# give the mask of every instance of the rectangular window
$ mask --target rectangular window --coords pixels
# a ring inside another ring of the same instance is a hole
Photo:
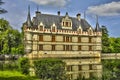
[[[39,45],[39,50],[43,50],[43,45]]]
[[[81,51],[81,45],[78,46],[78,51]]]
[[[92,70],[92,64],[89,65],[89,70]]]
[[[89,39],[89,43],[91,43],[92,42],[92,38],[90,37]]]
[[[81,65],[78,65],[78,66],[79,71],[83,70],[82,69]]]
[[[72,66],[70,65],[67,66],[67,71],[72,71]]]
[[[69,42],[69,37],[67,35],[66,40],[66,42]]]
[[[65,36],[63,36],[63,42],[65,42]]]
[[[55,51],[55,45],[52,45],[52,51]]]
[[[43,26],[40,26],[40,31],[43,31]]]
[[[55,32],[55,27],[52,27],[52,32]]]
[[[43,35],[39,35],[39,41],[43,41]]]
[[[66,51],[69,51],[69,45],[66,45]]]
[[[70,42],[72,42],[72,37],[70,37]]]
[[[55,42],[55,35],[52,35],[52,42]]]
[[[89,51],[93,50],[92,49],[92,46],[89,46]]]
[[[81,40],[81,37],[78,37],[78,41],[80,44]]]
[[[63,49],[65,52],[66,48],[65,50],[65,45],[63,45]]]
[[[68,27],[68,22],[66,22],[66,27]]]

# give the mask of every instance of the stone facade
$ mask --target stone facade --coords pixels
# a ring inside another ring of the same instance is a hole
[[[67,64],[66,69],[70,80],[72,80],[82,77],[88,78],[92,76],[101,77],[102,73],[101,56],[101,38],[102,34],[100,30],[98,24],[94,30],[85,19],[80,18],[80,14],[78,14],[76,18],[74,17],[69,17],[68,13],[64,16],[57,15],[41,14],[42,13],[38,11],[37,10],[35,18],[34,16],[32,22],[30,18],[30,13],[28,10],[28,16],[27,21],[23,24],[24,38],[25,46],[25,50],[27,54],[28,57],[32,59],[36,57],[39,58],[49,58],[47,57],[61,58]]]

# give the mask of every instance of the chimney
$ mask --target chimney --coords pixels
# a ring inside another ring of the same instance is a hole
[[[76,16],[79,21],[80,21],[80,18],[81,14],[79,12]]]
[[[58,11],[58,16],[60,16],[60,11]]]
[[[38,16],[42,13],[40,11],[36,11],[36,16]]]

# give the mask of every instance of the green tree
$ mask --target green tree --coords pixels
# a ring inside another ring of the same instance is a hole
[[[65,63],[58,59],[41,59],[39,60],[34,62],[34,66],[36,75],[41,79],[44,80],[49,80],[47,79],[54,80],[66,80],[66,78],[65,74],[66,76],[65,71]]]
[[[17,30],[13,29],[9,24],[9,22],[3,19],[0,19],[0,53],[7,54],[23,54],[24,53],[23,40],[22,34]]]
[[[114,46],[113,44],[114,48],[114,52],[116,53],[120,53],[120,38],[116,38],[114,42]]]
[[[102,52],[105,53],[109,52],[109,37],[107,28],[104,26],[102,26]]]

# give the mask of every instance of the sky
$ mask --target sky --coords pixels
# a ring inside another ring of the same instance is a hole
[[[17,30],[21,31],[22,24],[26,21],[27,17],[28,9],[28,5],[30,5],[30,7],[31,17],[35,16],[35,11],[37,10],[37,6],[39,6],[39,11],[44,14],[52,14],[57,15],[57,12],[60,11],[62,16],[64,16],[67,11],[69,15],[69,16],[76,17],[77,12],[78,13],[81,13],[81,18],[84,18],[84,12],[85,14],[85,18],[92,27],[94,28],[96,24],[96,15],[98,16],[98,20],[101,27],[102,25],[106,26],[109,32],[110,37],[120,37],[120,0],[1,0],[6,3],[0,6],[8,11],[8,13],[2,14],[0,14],[0,18],[3,18],[9,21],[10,25],[15,29],[19,29]]]

